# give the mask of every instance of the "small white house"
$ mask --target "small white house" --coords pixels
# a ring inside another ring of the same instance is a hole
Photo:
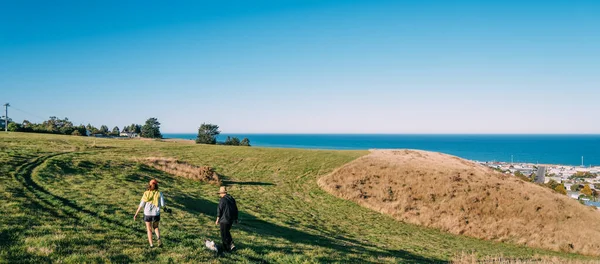
[[[133,132],[122,132],[118,135],[122,137],[134,138],[138,137],[138,134]]]
[[[580,195],[580,193],[578,192],[569,192],[568,194],[571,198],[576,199],[578,199]]]

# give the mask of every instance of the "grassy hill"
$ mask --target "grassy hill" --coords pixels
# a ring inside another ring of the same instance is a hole
[[[142,262],[146,261],[182,263],[212,262],[217,263],[261,262],[306,263],[340,262],[349,263],[411,263],[444,262],[461,252],[474,252],[477,256],[500,255],[525,259],[534,255],[570,258],[587,258],[577,255],[555,252],[455,235],[403,222],[326,193],[317,186],[318,178],[368,153],[364,151],[322,151],[197,145],[155,141],[102,139],[68,136],[12,133],[0,133],[0,249],[0,262]],[[217,203],[216,186],[168,174],[137,162],[146,157],[174,158],[193,165],[214,167],[230,187],[230,193],[238,200],[241,222],[231,231],[239,251],[217,259],[203,247],[203,239],[219,240],[218,228],[214,224]],[[150,178],[157,178],[168,205],[173,208],[173,215],[163,214],[161,220],[164,248],[148,249],[142,220],[133,221],[133,215],[146,184]]]
[[[407,150],[375,151],[346,165],[331,174],[321,178],[319,182],[324,188],[341,197],[355,201],[365,206],[389,215],[403,221],[436,228],[456,234],[466,235],[484,239],[508,242],[549,249],[593,255],[600,255],[600,214],[595,208],[583,205],[568,197],[536,184],[525,182],[515,177],[494,171],[484,166],[452,156],[434,152]]]

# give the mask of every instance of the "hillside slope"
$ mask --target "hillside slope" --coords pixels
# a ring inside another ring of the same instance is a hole
[[[358,203],[364,206],[392,216],[399,220],[424,226],[437,228],[455,234],[460,234],[490,240],[514,243],[541,248],[594,255],[600,254],[600,213],[593,208],[584,206],[566,196],[558,194],[547,188],[523,181],[509,175],[501,174],[481,165],[452,156],[432,152],[409,150],[378,150],[347,164],[319,180],[319,185],[332,194]]]
[[[345,263],[437,263],[451,260],[456,254],[467,251],[480,257],[501,255],[510,258],[531,258],[536,255],[581,260],[589,257],[482,240],[405,223],[325,192],[317,184],[317,179],[354,160],[369,153],[365,151],[326,151],[201,145],[139,140],[117,140],[41,134],[0,133],[0,263],[108,263]],[[170,158],[198,167],[207,166],[214,168],[237,201],[240,212],[240,224],[233,227],[232,232],[238,252],[217,258],[203,246],[204,239],[219,240],[219,229],[214,223],[218,199],[217,186],[164,172],[142,162],[150,157]],[[133,215],[147,183],[152,178],[157,178],[167,203],[173,210],[173,214],[162,214],[161,221],[163,248],[148,249],[144,225],[140,219],[133,221]]]

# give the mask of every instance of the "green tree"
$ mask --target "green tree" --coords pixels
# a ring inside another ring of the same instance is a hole
[[[203,144],[216,144],[216,137],[220,134],[219,127],[218,125],[202,123],[198,130],[198,134],[197,136],[196,143]]]
[[[142,126],[138,124],[131,124],[127,130],[128,132],[140,134],[141,132]]]
[[[573,191],[579,191],[581,187],[582,186],[578,184],[574,184],[570,186],[570,190]]]
[[[22,131],[25,132],[33,132],[33,125],[30,121],[26,120],[24,120],[21,125],[22,127]]]
[[[528,178],[529,178],[531,182],[535,182],[536,177],[536,173],[531,173]]]
[[[587,178],[593,178],[597,176],[588,171],[582,172],[584,171],[579,171],[569,177],[569,179],[575,179],[580,178],[578,179]]]
[[[51,116],[50,118],[42,123],[43,127],[43,131],[44,130],[49,133],[59,133],[58,122],[58,118],[55,116]]]
[[[21,126],[17,123],[13,122],[8,124],[8,131],[15,132],[19,132],[21,130]]]
[[[81,136],[87,136],[87,130],[86,126],[85,126],[82,124],[76,127],[76,131],[78,131],[78,134]]]
[[[589,185],[587,184],[585,184],[581,191],[581,193],[587,196],[588,197],[592,197],[592,191]]]
[[[98,133],[98,129],[90,124],[89,123],[86,127],[87,130],[92,134]]]
[[[557,192],[562,194],[565,195],[567,194],[566,190],[564,186],[565,185],[559,184],[561,185],[556,186],[554,190]]]
[[[141,136],[147,138],[162,138],[162,136],[160,132],[160,124],[157,119],[153,117],[148,119],[141,129]]]
[[[244,138],[240,143],[240,146],[250,146],[250,140],[248,138]]]
[[[116,126],[115,126],[112,131],[111,134],[111,135],[115,136],[119,136],[120,132],[119,128]]]
[[[71,135],[76,136],[81,136],[81,132],[80,134],[79,130],[74,130]]]
[[[225,139],[224,145],[240,146],[240,142],[239,138],[235,137],[233,137],[227,136],[226,141]]]
[[[108,135],[109,133],[109,129],[106,125],[102,125],[99,130],[98,132],[104,135]]]
[[[560,184],[553,179],[552,179],[547,183],[546,182],[545,186],[551,189],[556,189]]]
[[[75,127],[72,122],[69,121],[68,118],[64,117],[66,118],[62,120],[59,119],[57,123],[58,130],[59,130],[61,134],[67,135],[71,135],[76,128]]]

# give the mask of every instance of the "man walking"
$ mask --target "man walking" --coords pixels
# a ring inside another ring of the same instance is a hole
[[[238,219],[238,211],[235,199],[231,195],[227,194],[227,190],[225,186],[220,187],[218,194],[221,198],[220,199],[217,212],[217,218],[215,224],[220,226],[220,230],[223,246],[223,250],[228,252],[232,251],[235,247],[233,241],[230,231],[233,223],[237,223]]]

